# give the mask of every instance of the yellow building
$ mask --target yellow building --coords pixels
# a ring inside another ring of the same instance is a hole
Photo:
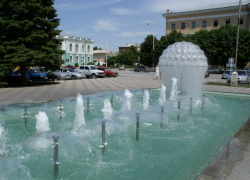
[[[190,11],[180,12],[172,12],[169,10],[167,10],[167,13],[162,15],[166,20],[166,36],[174,30],[175,30],[184,34],[185,35],[191,35],[198,31],[206,29],[207,30],[217,29],[221,26],[228,24],[235,25],[236,27],[238,20],[239,0],[238,2],[213,5]],[[242,1],[241,6],[240,24],[240,28],[250,30],[250,25],[249,27],[250,19],[249,15],[250,7],[250,0]]]

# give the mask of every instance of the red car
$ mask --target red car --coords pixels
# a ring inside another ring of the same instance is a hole
[[[71,65],[68,65],[64,67],[66,68],[70,68],[74,70],[75,68],[75,67]]]
[[[104,72],[107,77],[115,77],[119,76],[119,73],[118,72],[114,72],[110,69],[107,67],[97,67],[98,71],[99,70],[105,71]]]

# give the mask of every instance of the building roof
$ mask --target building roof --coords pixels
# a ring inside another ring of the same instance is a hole
[[[140,47],[140,45],[138,44],[127,44],[119,47],[132,47],[130,46]]]
[[[109,54],[114,54],[118,52],[113,51],[111,51],[107,50],[109,51],[105,50],[94,50],[93,52],[94,54],[101,53],[99,54],[103,53],[107,53],[106,52]]]
[[[71,39],[82,40],[89,41],[93,41],[93,39],[85,38],[78,37],[74,36],[63,35],[59,35],[57,36],[56,37],[56,38],[61,39]]]
[[[164,17],[169,17],[183,15],[193,14],[197,14],[206,12],[214,12],[223,10],[227,10],[238,9],[239,7],[239,1],[237,2],[226,3],[220,4],[216,4],[200,8],[187,11],[179,12],[171,12],[161,15]],[[242,1],[241,6],[245,6],[249,4],[250,4],[250,0],[244,0],[246,1]],[[168,9],[167,11],[169,11]]]
[[[204,7],[198,9],[194,9],[194,10],[198,10],[211,9],[219,8],[228,7],[237,6],[238,8],[239,4],[239,1],[235,2],[227,3],[217,4],[216,4]],[[241,5],[246,5],[250,3],[250,0],[245,0],[247,1],[243,1],[242,0]]]

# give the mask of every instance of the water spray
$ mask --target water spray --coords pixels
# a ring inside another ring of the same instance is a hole
[[[62,103],[60,103],[60,118],[61,120],[63,115],[62,108]]]
[[[136,113],[136,139],[138,142],[139,138],[139,114],[141,113]]]
[[[181,102],[179,100],[178,102],[178,107],[179,111],[177,117],[177,121],[179,121],[180,117],[180,106]]]
[[[101,121],[102,123],[102,154],[105,154],[105,147],[106,143],[105,140],[106,142],[105,137],[105,122],[107,121]]]
[[[59,166],[58,157],[58,140],[59,136],[58,135],[54,135],[52,136],[54,139],[54,177],[56,178],[58,175],[58,164]]]

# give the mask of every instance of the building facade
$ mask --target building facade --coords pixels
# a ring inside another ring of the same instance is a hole
[[[170,12],[170,10],[167,10],[167,13],[162,15],[166,20],[166,36],[174,30],[180,32],[184,35],[191,35],[198,31],[205,29],[209,31],[213,29],[217,29],[224,25],[229,24],[237,26],[238,19],[239,2],[213,5],[191,11],[179,12]],[[249,15],[250,7],[250,0],[242,1],[241,7],[241,11],[239,25],[241,29],[250,30],[250,25],[249,27],[250,19]]]
[[[129,50],[130,47],[133,46],[138,50],[136,51],[140,51],[141,49],[139,44],[126,44],[126,45],[119,47],[119,53],[121,53],[121,54]]]
[[[98,64],[98,61],[101,66],[104,64],[106,64],[106,55],[107,53],[107,58],[114,56],[117,56],[118,53],[113,51],[101,50],[94,50],[93,52],[94,60],[93,58],[94,63]]]
[[[72,36],[62,35],[58,36],[55,37],[63,40],[60,45],[60,49],[65,51],[65,54],[63,54],[62,59],[63,59],[65,63],[63,64],[68,65],[73,65],[74,67],[75,63],[78,63],[80,65],[84,64],[88,64],[89,62],[93,62],[93,43],[94,43],[93,39],[90,39]]]

